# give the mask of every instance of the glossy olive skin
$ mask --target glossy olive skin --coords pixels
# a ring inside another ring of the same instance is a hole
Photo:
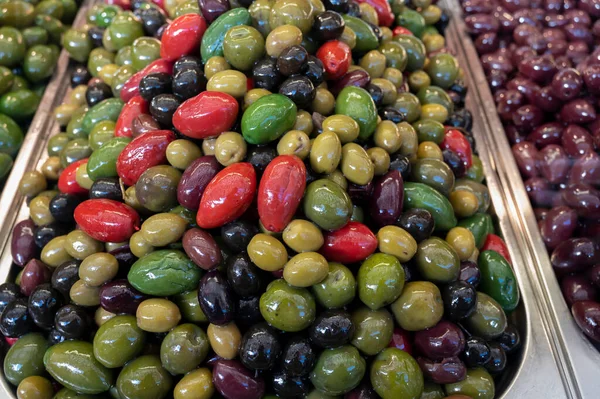
[[[475,311],[465,320],[467,328],[469,331],[484,338],[494,338],[500,336],[507,326],[506,315],[498,303],[486,294],[479,292],[477,294],[477,303]]]
[[[100,297],[100,304],[102,308],[110,312],[118,314],[126,314],[135,315],[137,308],[141,302],[148,298],[147,296],[135,289],[128,281],[123,279],[124,280],[115,280],[107,283],[102,286],[99,293]]]
[[[92,320],[85,310],[80,306],[68,304],[59,309],[55,316],[54,323],[55,321],[55,329],[67,339],[77,339],[83,337],[88,333],[90,328],[92,325]]]
[[[214,324],[221,325],[225,324],[231,321],[235,318],[236,310],[236,305],[235,296],[227,280],[221,273],[216,270],[211,270],[201,279],[198,292],[198,297],[201,308],[209,321]]]
[[[102,364],[107,367],[112,368],[121,367],[136,356],[141,353],[146,342],[146,334],[137,326],[135,316],[130,316],[123,315],[116,316],[104,323],[95,334],[93,343],[94,357]]]
[[[260,311],[262,315],[268,323],[279,330],[293,332],[302,330],[307,327],[314,321],[316,312],[314,299],[308,290],[302,288],[292,287],[283,280],[279,279],[274,281],[268,285],[265,292],[260,299]]]
[[[243,220],[236,220],[221,227],[221,236],[225,244],[232,252],[237,253],[245,251],[252,237],[258,233],[258,229],[255,225]]]
[[[208,353],[209,347],[208,339],[205,332],[198,326],[191,324],[182,324],[170,331],[161,343],[160,356],[163,367],[172,374],[184,374],[196,368],[204,360]]]
[[[281,367],[289,376],[307,376],[313,368],[316,361],[317,354],[311,345],[308,339],[297,336],[291,338],[283,349],[281,355]]]
[[[126,365],[120,372],[116,382],[117,390],[122,397],[134,397],[142,399],[156,397],[160,398],[165,397],[172,388],[173,382],[171,375],[162,367],[160,360],[158,356],[147,355],[139,357]]]
[[[4,374],[7,380],[16,386],[26,377],[36,375],[42,375],[44,371],[43,357],[49,345],[47,341],[41,333],[31,333],[23,336],[12,345],[6,354],[3,367]]]
[[[54,318],[53,316],[56,312],[63,304],[63,296],[59,291],[53,288],[48,282],[37,286],[31,293],[29,297],[28,304],[29,313],[34,321],[35,325],[42,329],[47,330],[52,329],[54,322]]]
[[[366,371],[366,362],[359,354],[358,350],[352,346],[347,345],[332,349],[327,349],[321,353],[312,372],[310,377],[312,382],[315,387],[329,395],[340,395],[350,391],[356,387],[360,382]]]
[[[349,342],[354,333],[355,328],[349,313],[339,310],[329,310],[320,314],[315,320],[309,330],[309,336],[311,341],[315,346],[323,348],[334,348],[344,345]]]
[[[27,298],[17,298],[6,306],[0,317],[0,332],[6,336],[14,338],[19,337],[33,330],[34,326],[34,322],[28,311],[27,302]]]
[[[241,297],[250,297],[260,294],[265,285],[265,279],[262,271],[253,264],[247,254],[242,253],[237,255],[228,257],[226,262],[227,276],[229,283],[236,294]]]
[[[355,331],[352,337],[352,344],[356,347],[363,353],[367,355],[375,355],[389,345],[392,338],[394,327],[393,317],[386,309],[372,310],[365,307],[361,307],[354,311],[351,316]]]
[[[252,370],[267,370],[272,368],[278,360],[282,350],[282,346],[277,331],[265,323],[261,323],[250,328],[243,336],[240,349],[240,360],[246,367]]]
[[[382,398],[389,399],[397,397],[403,397],[416,399],[420,398],[424,386],[423,375],[417,363],[408,353],[396,348],[387,348],[380,353],[375,359],[371,367],[370,378],[374,389]]]
[[[477,294],[475,287],[467,282],[463,281],[457,281],[443,287],[442,292],[442,296],[444,304],[445,314],[450,320],[457,321],[465,318],[471,315],[476,310]]]

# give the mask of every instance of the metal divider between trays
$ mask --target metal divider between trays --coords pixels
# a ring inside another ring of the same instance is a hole
[[[517,242],[527,262],[526,270],[534,287],[534,296],[544,315],[547,332],[550,334],[552,349],[569,397],[578,398],[598,398],[600,387],[600,353],[578,328],[563,298],[559,285],[552,268],[548,254],[539,232],[537,222],[502,124],[496,112],[496,107],[477,53],[462,18],[460,6],[456,0],[444,0],[452,16],[451,30],[455,37],[456,49],[466,61],[462,63],[470,83],[470,94],[476,96],[485,126],[486,146],[504,190],[508,194],[507,205],[510,210],[509,219],[518,235]]]

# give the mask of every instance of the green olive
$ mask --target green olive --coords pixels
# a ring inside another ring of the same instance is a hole
[[[465,379],[459,382],[452,384],[445,384],[445,390],[448,395],[458,394],[467,396],[474,399],[493,399],[495,396],[495,385],[492,376],[483,368],[476,368],[467,370],[467,375]]]
[[[43,174],[46,179],[55,181],[59,179],[61,168],[60,161],[59,157],[53,156],[46,159],[42,165],[41,170]]]
[[[269,24],[272,29],[287,25],[297,26],[303,34],[308,34],[312,26],[313,19],[310,2],[306,1],[301,2],[292,0],[276,0],[272,6],[269,17]]]
[[[403,291],[405,280],[405,273],[403,268],[399,261],[393,256],[382,253],[376,253],[365,260],[360,267],[357,278],[359,297],[363,303],[373,310],[389,305],[397,299]]]
[[[417,243],[413,237],[405,230],[399,227],[390,225],[391,226],[386,226],[380,229],[377,234],[377,238],[379,245],[379,250],[383,253],[395,256],[401,263],[405,263],[411,260],[417,251]]]
[[[282,238],[286,245],[298,253],[316,251],[320,249],[324,241],[323,235],[318,227],[309,221],[297,219],[290,222],[286,227],[283,232]]]
[[[437,190],[445,196],[449,196],[454,187],[455,181],[454,174],[448,165],[444,162],[442,160],[430,158],[423,159],[419,159],[412,165],[411,172],[412,181],[425,184]]]
[[[177,306],[172,302],[166,299],[160,298],[152,298],[144,301],[137,307],[136,314],[137,324],[142,330],[150,332],[166,332],[178,324],[181,318],[181,314]]]
[[[503,333],[507,325],[507,321],[506,316],[501,306],[492,298],[484,293],[478,292],[477,295],[477,304],[475,310],[465,321],[465,323],[469,331],[485,339],[492,339],[497,337]]]
[[[332,115],[324,120],[322,124],[323,128],[323,133],[332,132],[336,134],[343,145],[344,144],[349,143],[357,139],[360,132],[360,127],[356,121],[350,117],[345,115]]]
[[[232,69],[227,60],[223,57],[218,56],[214,56],[209,58],[206,63],[204,67],[204,71],[206,79],[211,79],[216,73]]]
[[[92,238],[82,230],[73,230],[66,236],[65,249],[69,255],[76,259],[82,260],[95,253],[101,252],[104,248],[102,243]]]
[[[190,291],[179,294],[174,297],[173,300],[180,310],[184,320],[195,323],[200,323],[208,321],[202,310],[199,305],[198,294],[197,290],[193,291]]]
[[[75,162],[89,157],[92,153],[92,149],[90,148],[88,140],[84,138],[80,138],[69,141],[60,152],[59,156],[61,160],[61,165],[65,167]]]
[[[87,286],[99,286],[113,279],[117,274],[119,267],[118,261],[112,254],[99,252],[86,257],[79,266],[79,277]]]
[[[180,216],[170,213],[158,213],[145,220],[141,227],[142,238],[150,245],[156,247],[166,246],[179,240],[183,235],[187,226],[187,221]]]
[[[369,149],[368,148],[367,153],[372,162],[374,166],[374,175],[379,176],[384,175],[389,169],[391,161],[390,156],[385,150],[379,147],[373,147]]]
[[[370,377],[373,387],[377,394],[384,399],[406,398],[407,399],[421,399],[424,385],[424,380],[422,372],[418,364],[413,357],[406,352],[397,348],[386,348],[376,357],[371,366]]]
[[[225,70],[214,74],[207,82],[207,90],[210,91],[224,92],[236,98],[243,98],[247,91],[247,78],[242,72],[234,70]]]
[[[284,245],[280,241],[273,237],[263,233],[259,233],[253,237],[248,245],[247,250],[249,256],[252,262],[258,267],[267,271],[275,271],[283,268],[287,260],[288,255]]]
[[[109,368],[117,368],[123,366],[142,352],[146,341],[146,333],[138,327],[134,316],[126,315],[120,315],[112,317],[101,325],[94,337],[93,344],[94,357],[102,364]]]
[[[457,190],[450,193],[449,198],[452,205],[454,211],[457,216],[461,218],[465,218],[474,215],[477,211],[479,207],[479,202],[476,196],[472,192],[465,190]]]
[[[162,366],[170,373],[174,375],[187,373],[199,366],[206,357],[210,347],[207,335],[203,329],[193,324],[183,324],[176,327],[168,333],[161,343],[160,355]]]
[[[396,86],[389,80],[384,78],[377,78],[371,80],[371,84],[376,86],[380,88],[383,94],[382,101],[382,105],[390,105],[394,104],[396,100],[398,95]]]
[[[406,121],[410,123],[414,122],[419,119],[421,112],[421,104],[418,98],[414,94],[410,93],[399,93],[393,107],[404,115],[405,115]]]
[[[373,138],[376,146],[381,148],[392,154],[396,152],[401,148],[402,144],[402,137],[400,131],[398,127],[393,121],[385,120],[378,124]]]
[[[364,354],[370,356],[375,355],[387,347],[391,340],[394,328],[394,323],[392,315],[385,309],[373,310],[366,307],[360,307],[352,313],[352,322],[355,328],[351,343]]]
[[[342,149],[341,142],[337,134],[330,132],[324,132],[317,136],[312,144],[310,152],[310,163],[313,170],[317,173],[332,173],[338,166],[342,157]]]
[[[265,89],[259,88],[255,88],[250,90],[244,95],[243,109],[245,110],[251,105],[259,99],[267,95],[272,94],[271,92]]]
[[[327,277],[329,271],[329,267],[326,259],[321,255],[316,252],[305,252],[296,255],[289,260],[284,267],[283,278],[291,285],[297,287],[309,287],[320,282]]]
[[[293,332],[300,331],[308,327],[315,320],[316,308],[314,298],[306,288],[291,287],[284,279],[278,279],[269,284],[260,299],[260,311],[264,319],[272,326],[280,330],[288,332]]]
[[[201,149],[194,142],[184,139],[173,140],[167,147],[166,152],[167,161],[174,167],[181,170],[185,170],[192,162],[202,156]]]
[[[346,267],[339,263],[329,263],[329,271],[327,277],[319,283],[312,285],[312,291],[317,301],[322,306],[329,309],[342,307],[350,303],[355,298],[357,284],[353,273]]]
[[[458,255],[454,249],[445,241],[437,237],[432,237],[419,243],[416,258],[416,263],[419,271],[425,279],[438,283],[450,283],[458,278],[460,271],[460,260]]]
[[[406,284],[402,293],[398,299],[391,305],[391,309],[399,325],[404,329],[410,331],[417,331],[432,327],[438,323],[443,314],[443,304],[440,292],[437,286],[430,282],[426,281],[415,281]]]
[[[311,114],[304,110],[298,110],[296,116],[296,120],[292,129],[302,131],[308,135],[310,135],[314,128]]]
[[[174,389],[173,396],[174,394],[174,399],[209,399],[213,397],[215,389],[212,380],[212,372],[207,368],[200,368],[186,374],[177,384]]]
[[[32,199],[29,205],[29,214],[31,219],[36,226],[44,226],[53,223],[55,220],[50,211],[50,203],[52,199],[51,197],[39,195]]]
[[[476,247],[475,240],[473,233],[469,230],[463,227],[454,227],[447,233],[446,240],[450,246],[454,249],[458,256],[460,261],[464,261],[469,259],[472,255]]]
[[[23,195],[28,197],[32,197],[37,195],[42,191],[46,190],[47,186],[47,182],[45,176],[41,172],[37,171],[33,171],[29,172],[26,172],[21,179],[19,185],[19,192]]]
[[[308,135],[302,131],[298,130],[291,130],[281,137],[277,145],[277,151],[279,155],[295,155],[304,160],[310,153],[311,145]]]
[[[83,306],[87,306],[91,307],[100,305],[99,287],[94,287],[86,285],[82,280],[76,281],[70,289],[69,296],[72,302],[78,305]]]
[[[325,116],[330,115],[334,111],[335,105],[335,98],[331,92],[325,88],[321,87],[317,87],[315,91],[315,97],[312,102],[312,109],[320,114]]]
[[[382,77],[386,67],[386,59],[385,55],[380,52],[376,50],[371,50],[361,58],[359,65],[368,73],[372,79],[378,78]]]
[[[155,38],[145,37],[139,37],[133,41],[131,46],[132,50],[132,66],[137,69],[141,70],[152,62],[160,58],[160,48],[161,44],[159,40]],[[114,27],[110,29],[114,30]]]
[[[215,157],[224,167],[241,161],[246,157],[247,146],[246,142],[241,134],[234,132],[224,132],[218,136],[215,145]]]
[[[161,364],[159,356],[147,355],[136,358],[127,364],[120,372],[116,382],[117,390],[121,398],[135,398],[140,399],[163,398],[167,396],[171,390],[173,385],[173,380],[170,374]]]
[[[53,397],[54,391],[52,384],[49,380],[43,377],[39,376],[31,376],[22,380],[19,384],[17,388],[17,399],[50,399]]]
[[[27,50],[26,43],[21,33],[18,29],[8,26],[0,27],[0,45],[3,49],[0,53],[0,66],[12,67],[17,65],[23,61]],[[0,7],[5,7],[6,3],[0,5]]]
[[[56,237],[51,240],[42,248],[41,253],[41,260],[47,265],[53,268],[55,268],[59,266],[63,263],[67,261],[73,260],[73,259],[66,250],[65,247],[67,239],[66,235]]]
[[[341,171],[337,169],[331,173],[326,175],[326,178],[334,182],[344,189],[346,191],[348,187],[348,181]]]
[[[256,61],[262,58],[265,51],[265,40],[259,31],[252,27],[244,25],[239,25],[229,29],[225,35],[223,45],[223,50],[224,56],[230,65],[239,70],[243,71],[250,70]]]
[[[324,230],[335,230],[341,228],[349,221],[352,214],[352,203],[350,198],[346,191],[336,183],[328,179],[319,179],[309,184],[306,190],[303,202],[303,208],[305,216]]]
[[[325,350],[321,353],[313,370],[310,376],[311,381],[316,388],[325,393],[331,395],[343,395],[358,386],[366,371],[366,362],[360,355],[358,351],[354,346],[349,345],[345,345],[338,348]]]

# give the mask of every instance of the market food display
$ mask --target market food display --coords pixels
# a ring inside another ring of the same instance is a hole
[[[446,51],[443,33],[448,19],[439,7],[423,0],[404,3],[301,0],[258,1],[240,5],[215,0],[154,3],[117,1],[91,7],[86,28],[66,30],[62,43],[75,62],[71,92],[55,114],[64,131],[48,139],[47,157],[40,169],[25,172],[18,190],[28,198],[29,217],[15,225],[11,245],[16,278],[0,286],[0,331],[5,339],[4,376],[22,398],[112,397],[117,398],[371,398],[494,398],[509,364],[517,361],[521,335],[512,313],[519,307],[520,297],[507,246],[496,232],[490,210],[491,200],[471,131],[471,114],[464,107],[466,92],[457,60]]]
[[[62,33],[73,21],[78,10],[78,3],[74,0],[53,0],[33,1],[12,0],[0,2],[0,189],[12,167],[14,159],[22,144],[24,135],[40,103],[47,82],[54,73],[60,51]]]
[[[600,9],[597,1],[564,2],[560,1],[523,3],[464,1],[465,23],[473,37],[497,105],[497,110],[512,146],[512,150],[539,222],[539,228],[566,301],[579,327],[593,341],[600,342],[600,333],[596,327],[600,319],[600,304],[598,300],[600,257],[598,221],[600,205],[600,158],[598,154],[600,134],[596,109],[598,102],[600,71],[598,40]]]

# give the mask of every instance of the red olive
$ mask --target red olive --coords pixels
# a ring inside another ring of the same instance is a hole
[[[179,16],[176,18],[167,26],[162,35],[161,42],[160,56],[165,60],[174,61],[183,56],[195,53],[200,45],[202,38],[207,27],[206,21],[201,15],[192,13]]]
[[[140,222],[140,218],[136,211],[131,207],[123,203],[107,199],[90,199],[83,202],[76,207],[74,214],[75,220],[81,229],[91,237],[99,241],[106,242],[120,242],[127,241],[136,230],[139,230]]]
[[[231,129],[237,118],[239,107],[237,100],[227,93],[206,91],[196,96],[189,99],[182,103],[177,109],[173,116],[173,124],[178,131],[189,137],[197,139],[201,139],[218,136],[220,134]]]
[[[148,103],[140,96],[135,96],[130,99],[123,107],[116,122],[114,134],[115,137],[132,137],[133,133],[133,123],[134,119],[142,114],[148,114]]]
[[[324,233],[324,243],[320,251],[323,256],[330,262],[338,262],[348,264],[362,261],[372,254],[376,249],[378,244],[376,236],[373,233],[366,225],[355,221],[351,221],[343,227],[337,230]]]

